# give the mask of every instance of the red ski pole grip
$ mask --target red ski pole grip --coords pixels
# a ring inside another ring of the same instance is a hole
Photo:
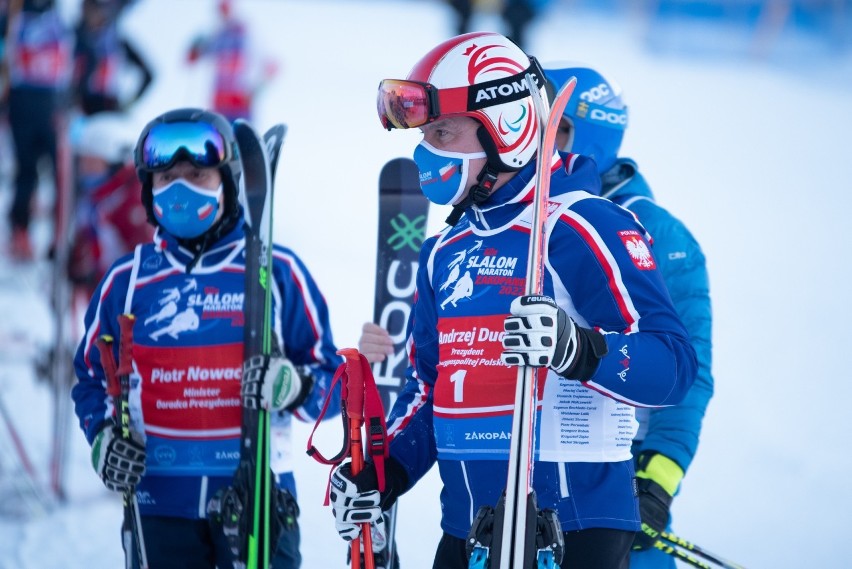
[[[101,367],[103,368],[106,380],[107,394],[112,397],[116,397],[120,395],[120,387],[116,370],[116,364],[112,350],[113,338],[108,335],[102,335],[97,339],[96,344],[101,360]]]
[[[345,358],[346,371],[345,375],[346,395],[345,403],[350,420],[358,420],[359,426],[363,423],[364,415],[364,380],[360,361],[361,355],[355,348],[345,348],[337,351],[337,354]]]
[[[132,314],[123,314],[118,317],[120,330],[119,349],[119,356],[117,376],[128,375],[132,373],[133,330],[135,322],[135,316]]]

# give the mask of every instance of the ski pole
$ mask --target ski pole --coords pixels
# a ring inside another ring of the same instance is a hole
[[[43,493],[36,470],[26,450],[23,440],[15,426],[10,413],[3,400],[2,394],[0,396],[0,415],[2,418],[10,437],[18,458],[26,473],[26,479],[38,507],[40,511],[44,511],[46,507],[46,499]],[[27,498],[22,492],[22,497]]]
[[[711,565],[691,555],[685,551],[665,542],[661,540],[657,540],[654,545],[655,548],[688,564],[701,569],[714,569]]]
[[[691,553],[693,553],[713,563],[724,569],[745,569],[742,565],[726,560],[721,557],[678,536],[666,531],[661,531],[660,537],[664,544],[673,544]]]
[[[537,554],[529,549],[529,527],[530,510],[535,501],[535,494],[532,487],[533,477],[535,418],[537,399],[537,383],[540,377],[537,368],[526,365],[518,368],[513,411],[507,486],[500,547],[499,569],[526,568]],[[528,73],[525,78],[539,118],[538,150],[532,213],[532,218],[524,295],[542,294],[544,278],[544,253],[545,225],[548,213],[550,181],[556,132],[564,109],[576,85],[576,77],[567,82],[558,93],[551,109],[547,109],[546,105],[538,90],[535,77]]]
[[[366,426],[368,451],[376,470],[378,492],[385,491],[385,460],[388,455],[385,417],[381,398],[370,365],[365,357],[355,349],[350,348],[338,350],[337,354],[343,356],[345,360],[337,369],[322,409],[307,442],[307,454],[322,464],[335,466],[343,462],[347,457],[351,457],[351,472],[356,475],[363,469],[365,452],[361,431],[361,426]],[[325,414],[338,381],[341,383],[341,414],[344,424],[344,445],[333,458],[325,458],[312,443],[313,436]],[[375,569],[375,562],[372,547],[371,523],[364,522],[361,526],[364,548],[364,561],[366,569]],[[351,569],[361,569],[361,538],[352,540],[350,548]],[[326,492],[324,506],[329,504],[330,482]]]
[[[364,381],[359,360],[360,355],[356,350],[346,349],[338,352],[347,359],[348,380],[344,385],[346,394],[350,439],[351,470],[353,475],[357,475],[364,467],[364,453],[361,429],[364,424]],[[363,556],[366,569],[375,569],[375,562],[372,547],[372,537],[369,523],[362,523],[361,537],[353,540],[350,545],[351,549],[351,569],[360,569],[360,545],[363,540]],[[349,362],[356,364],[350,367]]]
[[[113,338],[107,335],[102,336],[96,341],[107,382],[107,393],[112,399],[115,410],[118,416],[122,439],[131,439],[130,428],[129,396],[130,386],[129,376],[132,372],[132,352],[134,316],[130,314],[119,315],[120,338],[119,345],[119,366],[116,365],[112,350]],[[123,535],[124,545],[127,552],[126,565],[128,569],[132,568],[132,556],[134,536],[141,569],[148,569],[148,564],[143,532],[135,488],[131,488],[123,493],[124,513],[124,530]]]

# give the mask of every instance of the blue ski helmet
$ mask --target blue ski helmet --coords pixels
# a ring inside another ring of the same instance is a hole
[[[615,82],[606,79],[599,72],[584,64],[553,63],[543,65],[546,77],[556,91],[573,76],[577,78],[577,85],[565,109],[564,118],[570,121],[572,128],[568,143],[561,150],[592,157],[596,162],[599,173],[603,173],[610,169],[616,161],[628,121],[628,109],[622,98],[621,89]]]

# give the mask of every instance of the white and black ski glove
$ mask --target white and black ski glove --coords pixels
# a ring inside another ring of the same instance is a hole
[[[370,527],[372,551],[374,555],[375,569],[385,569],[387,565],[386,559],[387,555],[388,539],[387,532],[389,517],[388,513],[383,513],[381,517],[375,522],[371,523]],[[364,542],[362,539],[360,543],[361,563],[361,567],[366,567],[363,555],[364,551]],[[351,549],[347,547],[347,558],[346,562],[347,566],[351,565]]]
[[[139,483],[146,470],[145,464],[146,454],[144,444],[132,438],[128,440],[122,438],[119,428],[110,424],[101,430],[95,438],[92,448],[92,463],[95,470],[101,478],[105,486],[110,490],[120,492],[131,490]]]
[[[548,296],[531,295],[515,298],[510,307],[511,315],[504,320],[504,330],[502,359],[505,364],[517,366],[550,367],[563,377],[585,381],[593,375],[599,360],[607,352],[606,343],[598,332],[577,326],[572,318]]]
[[[384,522],[381,505],[382,498],[376,484],[369,480],[364,476],[355,477],[351,470],[351,461],[347,461],[333,468],[331,479],[330,500],[332,505],[336,528],[340,536],[346,541],[350,541],[359,537],[361,532],[361,523],[371,523]]]
[[[292,410],[298,407],[305,400],[313,385],[313,378],[309,375],[302,376],[293,364],[287,358],[273,355],[256,355],[245,362],[243,368],[243,376],[241,384],[241,393],[243,406],[250,409],[262,408],[269,411]]]

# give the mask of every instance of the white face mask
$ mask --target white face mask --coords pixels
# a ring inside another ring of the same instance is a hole
[[[464,193],[470,168],[470,161],[474,159],[486,158],[485,152],[469,153],[449,152],[438,150],[423,140],[415,149],[413,158],[419,169],[421,190],[428,199],[434,203],[441,205],[453,204],[459,200]]]

